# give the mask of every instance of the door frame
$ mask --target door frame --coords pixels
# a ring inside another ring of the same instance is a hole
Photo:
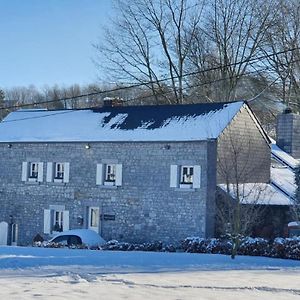
[[[88,219],[87,228],[93,230],[99,234],[101,229],[100,228],[101,224],[100,219],[100,207],[94,206],[89,206],[88,209]],[[91,226],[91,222],[92,214],[91,215],[92,210],[98,210],[98,226]]]

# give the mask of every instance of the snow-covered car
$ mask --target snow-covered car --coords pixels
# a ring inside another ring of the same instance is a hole
[[[97,247],[103,245],[106,241],[100,236],[95,231],[87,229],[73,229],[75,230],[70,230],[62,232],[58,234],[48,241],[45,245],[54,243],[55,244],[60,244],[66,246],[79,246],[84,245],[88,247]]]

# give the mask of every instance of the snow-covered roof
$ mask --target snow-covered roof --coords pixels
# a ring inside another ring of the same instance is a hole
[[[299,161],[294,158],[290,155],[284,151],[276,145],[275,141],[272,141],[271,148],[272,156],[277,160],[282,162],[286,165],[293,169],[297,167],[298,164],[299,166]]]
[[[294,197],[296,189],[294,169],[298,163],[293,157],[278,147],[273,139],[269,137],[271,144],[271,152],[272,160],[270,176],[270,183],[250,183],[240,184],[239,187],[241,202],[244,204],[277,205],[294,205]],[[236,191],[236,185],[230,185],[230,195],[235,199]],[[227,192],[227,185],[223,184],[218,185],[223,191]]]
[[[103,107],[98,109],[68,110],[51,111],[47,110],[33,109],[20,110],[10,113],[0,124],[0,142],[56,142],[119,141],[193,141],[217,138],[243,106],[243,101],[228,103],[213,103],[181,105],[144,106],[110,107]]]
[[[295,194],[296,188],[294,172],[286,166],[282,165],[274,165],[274,163],[271,167],[271,183],[273,184],[280,189],[290,197],[293,198]]]
[[[293,205],[293,201],[286,195],[281,191],[271,184],[265,183],[246,183],[242,184],[239,184],[239,190],[240,200],[242,204],[268,205]],[[230,195],[234,198],[236,197],[236,185],[230,184],[229,187],[229,191]],[[225,192],[227,192],[227,184],[219,184],[218,186]]]

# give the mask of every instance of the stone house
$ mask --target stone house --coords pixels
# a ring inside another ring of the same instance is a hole
[[[240,168],[240,182],[258,182],[268,183],[270,179],[270,148],[268,138],[247,104],[243,102],[181,105],[105,107],[95,109],[50,111],[42,109],[29,109],[16,111],[8,115],[0,124],[0,170],[1,174],[0,187],[0,244],[14,244],[23,245],[30,244],[37,233],[47,238],[59,231],[80,228],[89,228],[96,231],[106,240],[114,239],[132,242],[143,242],[159,240],[167,242],[177,242],[188,236],[210,237],[214,235],[215,207],[215,194],[217,184],[233,181],[232,171],[234,167]],[[235,149],[240,155],[233,157],[231,151],[233,142],[239,146]]]

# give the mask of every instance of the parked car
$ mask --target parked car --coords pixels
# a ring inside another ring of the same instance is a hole
[[[95,231],[87,229],[73,229],[75,230],[70,230],[59,233],[47,242],[46,241],[46,246],[52,243],[70,247],[71,246],[80,246],[84,245],[90,248],[91,247],[97,247],[103,245],[106,241],[98,234]]]

